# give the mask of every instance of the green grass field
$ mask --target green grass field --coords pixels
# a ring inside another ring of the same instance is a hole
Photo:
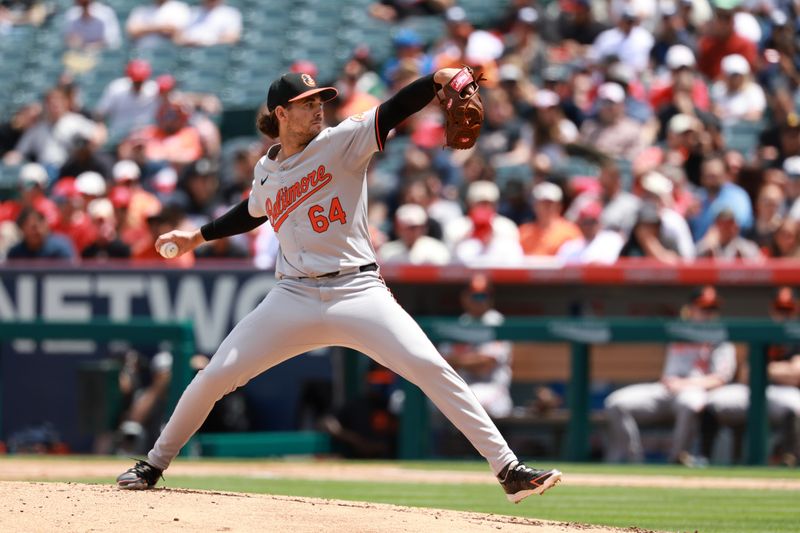
[[[551,520],[670,531],[729,532],[797,532],[800,521],[800,491],[748,489],[748,480],[790,479],[800,481],[800,469],[713,467],[703,469],[690,469],[668,466],[631,466],[558,464],[564,474],[597,474],[641,476],[714,477],[731,479],[733,487],[729,489],[586,487],[564,483],[542,497],[533,497],[518,505],[508,504],[498,486],[475,484],[428,484],[373,481],[343,481],[283,479],[263,479],[248,477],[203,477],[167,476],[165,486],[173,487],[328,498],[512,515]],[[474,462],[399,462],[390,465],[418,469],[465,471],[485,471],[485,464]],[[95,483],[109,483],[109,479],[90,478],[76,481]]]

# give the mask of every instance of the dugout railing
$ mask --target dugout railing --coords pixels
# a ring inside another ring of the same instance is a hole
[[[124,322],[117,322],[95,319],[90,322],[13,321],[0,322],[0,344],[20,339],[30,339],[35,341],[88,340],[99,342],[114,341],[128,341],[132,344],[141,343],[157,343],[166,342],[171,344],[173,356],[173,365],[169,396],[168,412],[171,413],[181,394],[193,377],[189,362],[191,357],[195,354],[195,342],[193,326],[190,321],[174,322],[158,322],[139,318]],[[4,376],[0,364],[0,389],[5,379],[21,379],[23,376]],[[3,427],[2,415],[3,407],[0,403],[0,431]],[[0,390],[0,401],[2,401],[2,390]]]
[[[570,378],[567,387],[567,404],[570,414],[567,424],[566,445],[562,451],[563,459],[571,461],[588,461],[590,453],[590,345],[621,343],[715,342],[728,341],[748,344],[749,382],[751,394],[746,431],[746,463],[755,465],[766,464],[769,432],[765,392],[767,384],[766,349],[769,344],[796,343],[800,340],[800,321],[781,322],[759,319],[729,319],[703,323],[660,319],[602,318],[575,319],[510,317],[500,326],[464,326],[455,318],[419,318],[418,322],[434,343],[449,341],[477,343],[498,340],[529,342],[569,343],[571,358]],[[402,459],[428,458],[429,427],[427,402],[418,388],[405,381],[405,404],[400,425],[399,450]]]

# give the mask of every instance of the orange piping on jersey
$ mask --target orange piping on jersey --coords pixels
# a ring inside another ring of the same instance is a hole
[[[328,173],[324,165],[320,165],[317,170],[312,171],[291,185],[278,190],[274,199],[268,198],[265,203],[265,211],[275,232],[279,231],[280,227],[290,213],[311,196],[329,183],[333,178],[332,174]]]
[[[379,124],[378,120],[379,112],[379,107],[375,112],[375,130],[376,140],[378,145],[379,151],[383,152],[383,145],[381,141],[380,134]]]

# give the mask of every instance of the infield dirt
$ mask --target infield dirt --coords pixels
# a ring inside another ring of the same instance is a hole
[[[510,516],[403,507],[383,504],[282,496],[161,488],[145,491],[122,491],[110,485],[92,485],[72,483],[14,482],[0,482],[0,531],[49,532],[113,532],[139,530],[165,532],[252,532],[259,531],[300,533],[325,531],[346,532],[448,532],[471,533],[492,531],[530,533],[557,532],[618,533],[624,531],[642,531],[550,522]]]
[[[33,456],[10,456],[0,460],[0,531],[49,532],[105,532],[129,530],[166,531],[259,531],[299,533],[328,531],[345,532],[453,532],[466,533],[491,531],[539,533],[543,532],[642,533],[642,529],[626,529],[553,522],[511,516],[406,507],[382,504],[298,497],[160,488],[148,491],[121,491],[112,484],[116,475],[129,466],[131,461],[117,459],[45,458]],[[329,461],[306,462],[256,461],[195,462],[179,460],[172,465],[166,476],[232,476],[283,479],[374,480],[421,483],[497,484],[489,472],[459,472],[415,469],[389,464],[374,465]],[[566,473],[562,483],[566,485],[728,488],[741,484],[741,479],[682,476],[618,476]],[[748,486],[784,490],[800,490],[800,479],[748,479]],[[60,479],[107,478],[108,484],[94,485],[58,482]]]

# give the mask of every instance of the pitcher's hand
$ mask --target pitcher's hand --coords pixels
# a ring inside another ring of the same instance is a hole
[[[178,253],[176,257],[178,257],[193,250],[205,241],[199,229],[191,231],[179,230],[174,230],[166,233],[159,236],[155,243],[155,250],[160,253],[161,246],[168,242],[174,242],[178,247]]]

